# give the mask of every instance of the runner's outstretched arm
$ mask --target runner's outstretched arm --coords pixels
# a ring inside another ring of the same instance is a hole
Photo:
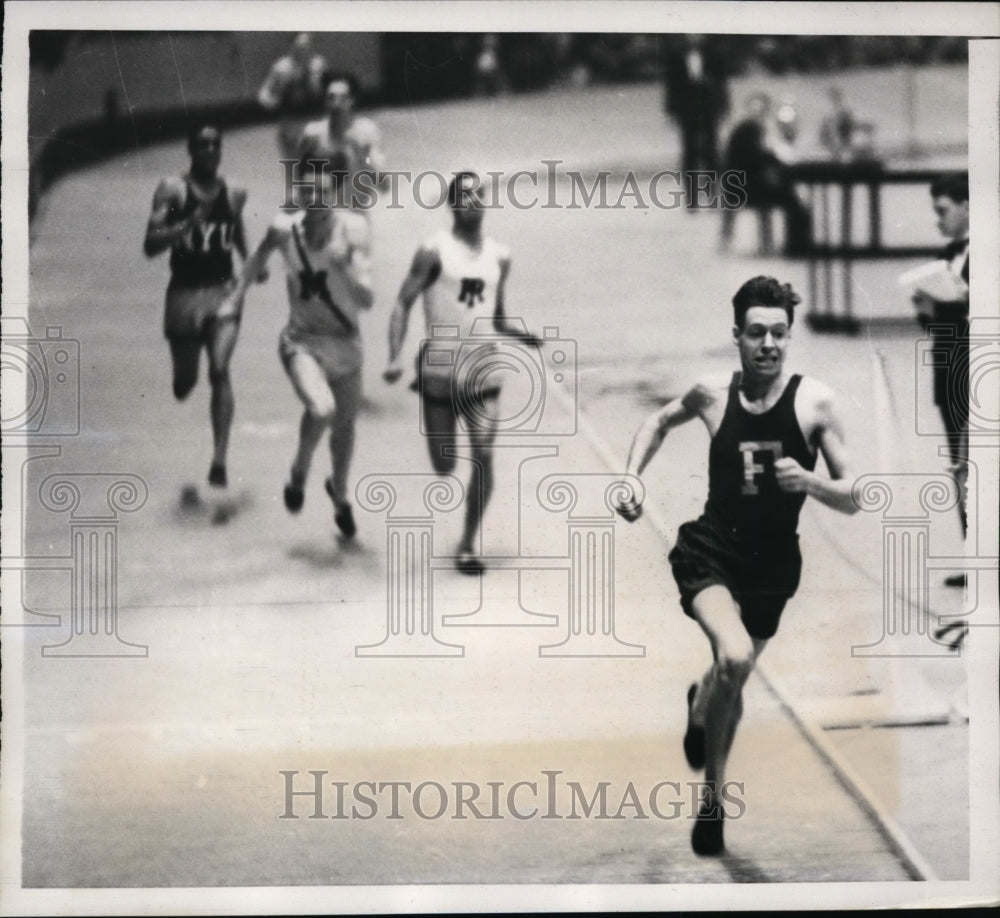
[[[339,280],[346,289],[346,293],[359,309],[368,310],[374,303],[370,251],[370,232],[367,221],[359,217],[348,227],[346,245],[342,248],[338,246],[334,251],[331,268],[340,276]],[[343,314],[333,299],[327,303],[344,323],[352,324]],[[340,298],[340,291],[338,287],[338,302]]]
[[[505,312],[505,295],[506,283],[511,267],[511,261],[508,257],[500,262],[500,276],[498,280],[495,311],[493,321],[494,330],[499,334],[514,338],[529,346],[540,347],[542,342],[537,336],[518,327],[509,324]]]
[[[706,396],[701,385],[696,385],[683,396],[673,399],[660,409],[648,416],[636,433],[630,448],[626,473],[639,476],[659,449],[669,430],[691,420],[698,414],[698,406]]]
[[[239,314],[247,288],[260,277],[266,268],[267,261],[270,255],[280,244],[281,233],[272,226],[253,253],[245,262],[237,280],[235,288],[224,300],[216,314],[218,318],[228,318]]]
[[[627,464],[626,474],[639,477],[648,464],[658,451],[670,429],[685,423],[698,415],[698,407],[708,396],[703,386],[697,384],[683,396],[672,400],[659,410],[649,415],[637,431],[630,447]],[[641,505],[634,497],[619,504],[618,511],[627,521],[635,521],[641,514]]]
[[[178,219],[177,215],[182,205],[181,193],[174,182],[167,180],[162,180],[156,189],[144,239],[143,249],[146,256],[151,258],[169,249],[195,227],[201,221],[207,219],[211,209],[211,204],[199,204],[195,211],[184,219]]]
[[[390,318],[389,333],[389,361],[382,375],[386,382],[392,383],[398,380],[404,371],[398,361],[407,330],[410,311],[416,299],[435,279],[440,270],[440,258],[437,252],[421,247],[416,253],[408,273],[401,287]]]

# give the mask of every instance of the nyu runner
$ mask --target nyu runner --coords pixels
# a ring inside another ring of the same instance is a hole
[[[190,170],[183,176],[163,179],[157,186],[143,244],[146,257],[153,257],[169,249],[171,276],[166,295],[164,332],[169,342],[173,369],[173,392],[178,401],[187,398],[197,382],[201,350],[208,354],[214,451],[208,478],[210,484],[219,488],[227,486],[227,451],[234,410],[234,397],[228,368],[238,335],[240,315],[219,316],[220,305],[233,284],[233,249],[246,259],[247,246],[242,216],[247,192],[229,185],[218,173],[221,157],[221,134],[217,128],[205,125],[194,130],[189,136]],[[263,280],[267,276],[259,271],[254,279]]]

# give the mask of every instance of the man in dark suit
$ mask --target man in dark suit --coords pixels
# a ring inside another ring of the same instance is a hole
[[[961,496],[958,507],[964,534],[968,528],[964,500],[967,475],[968,447],[969,397],[967,382],[969,366],[969,298],[967,289],[963,298],[947,302],[938,301],[918,291],[913,300],[921,324],[933,339],[934,396],[942,417],[947,438],[951,469]],[[950,264],[951,270],[969,284],[969,194],[967,173],[943,174],[932,183],[930,191],[939,231],[951,240],[939,256]],[[947,585],[962,586],[965,582],[965,575],[957,575],[946,580]]]
[[[682,136],[682,170],[686,173],[693,171],[718,171],[718,126],[729,110],[729,100],[725,66],[716,46],[703,35],[692,34],[683,36],[681,41],[667,52],[665,75],[666,86],[665,110],[676,121]]]

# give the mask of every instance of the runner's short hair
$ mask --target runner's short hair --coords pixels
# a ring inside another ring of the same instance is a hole
[[[734,321],[738,328],[742,329],[747,311],[754,306],[779,307],[785,309],[790,327],[794,321],[794,307],[802,301],[789,284],[783,284],[773,277],[757,276],[745,282],[733,297]]]
[[[932,182],[930,192],[932,198],[947,197],[957,204],[969,201],[968,172],[955,172],[940,175]]]
[[[324,97],[332,84],[338,82],[346,82],[352,98],[357,102],[359,95],[359,85],[357,79],[352,72],[345,71],[336,71],[326,75],[324,90]]]

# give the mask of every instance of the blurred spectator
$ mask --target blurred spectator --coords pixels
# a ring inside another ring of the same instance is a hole
[[[555,61],[550,53],[551,40],[549,35],[544,33],[532,34],[508,33],[504,35],[502,60],[511,88],[516,91],[527,91],[546,88],[551,84],[555,73]]]
[[[617,33],[588,36],[584,45],[587,64],[595,82],[604,83],[617,81],[623,77],[624,63],[628,54],[629,36],[624,34]]]
[[[574,63],[574,37],[569,33],[551,33],[550,38],[550,53],[552,58],[554,79],[556,84],[562,85],[571,83],[571,75]]]
[[[873,160],[877,159],[875,135],[875,126],[869,122],[856,122],[853,134],[851,154],[854,160]]]
[[[856,126],[854,115],[845,103],[842,91],[837,87],[831,87],[827,94],[831,109],[822,119],[820,131],[820,143],[835,160],[850,159]]]
[[[391,32],[383,35],[383,64],[381,84],[381,102],[407,105],[420,101],[470,96],[474,88],[474,69],[479,46],[478,37],[472,33]]]
[[[726,67],[714,47],[703,35],[690,34],[669,50],[666,58],[665,79],[666,86],[665,109],[680,128],[682,143],[682,168],[685,173],[696,170],[717,171],[719,167],[718,154],[718,136],[719,126],[729,109]]]
[[[773,143],[775,155],[782,164],[790,165],[800,160],[800,152],[798,147],[799,127],[798,111],[792,102],[786,100],[779,107],[775,116],[775,137]]]
[[[29,33],[29,64],[33,67],[37,66],[49,73],[59,68],[66,58],[67,50],[71,44],[81,33],[73,31],[32,29]]]
[[[777,207],[785,213],[785,253],[792,255],[800,254],[808,244],[811,233],[809,213],[798,196],[783,164],[775,152],[773,134],[777,132],[770,127],[771,100],[765,93],[756,93],[747,100],[746,117],[734,126],[728,139],[725,157],[725,170],[742,173],[746,197],[746,206],[764,212],[765,218],[761,220],[761,249],[769,253],[773,248],[767,211]],[[721,243],[724,250],[728,248],[731,241],[736,211],[725,208],[723,215]]]
[[[311,34],[299,33],[295,38],[288,54],[281,57],[273,65],[258,95],[258,101],[263,108],[278,115],[278,142],[283,159],[294,158],[303,126],[309,117],[321,110],[328,73],[327,62],[322,56],[313,52]]]
[[[669,86],[673,78],[667,73],[677,66],[676,57],[687,38],[680,34],[660,36],[668,45],[666,55],[657,36],[641,33],[503,33],[494,37],[472,33],[413,33],[391,32],[383,35],[382,101],[409,103],[425,100],[466,96],[475,90],[490,93],[492,74],[501,73],[505,87],[512,92],[532,91],[560,85],[582,86],[592,83],[618,83],[664,77]],[[711,35],[704,39],[713,57],[724,64],[727,77],[754,71],[779,74],[801,72],[833,72],[846,68],[893,64],[905,61],[919,65],[967,60],[967,40],[955,37],[783,35]]]
[[[626,57],[626,69],[623,75],[626,79],[640,81],[654,79],[659,75],[660,70],[657,60],[657,36],[640,33],[632,36],[628,46]]]
[[[577,37],[570,33],[550,33],[549,38],[549,51],[552,60],[553,74],[553,84],[559,86],[582,87],[587,85],[590,81],[590,75],[588,66],[582,59],[578,49]]]
[[[500,60],[499,51],[499,37],[495,34],[487,34],[482,37],[481,49],[476,59],[475,66],[475,80],[474,91],[476,95],[493,97],[506,91],[507,83]]]

